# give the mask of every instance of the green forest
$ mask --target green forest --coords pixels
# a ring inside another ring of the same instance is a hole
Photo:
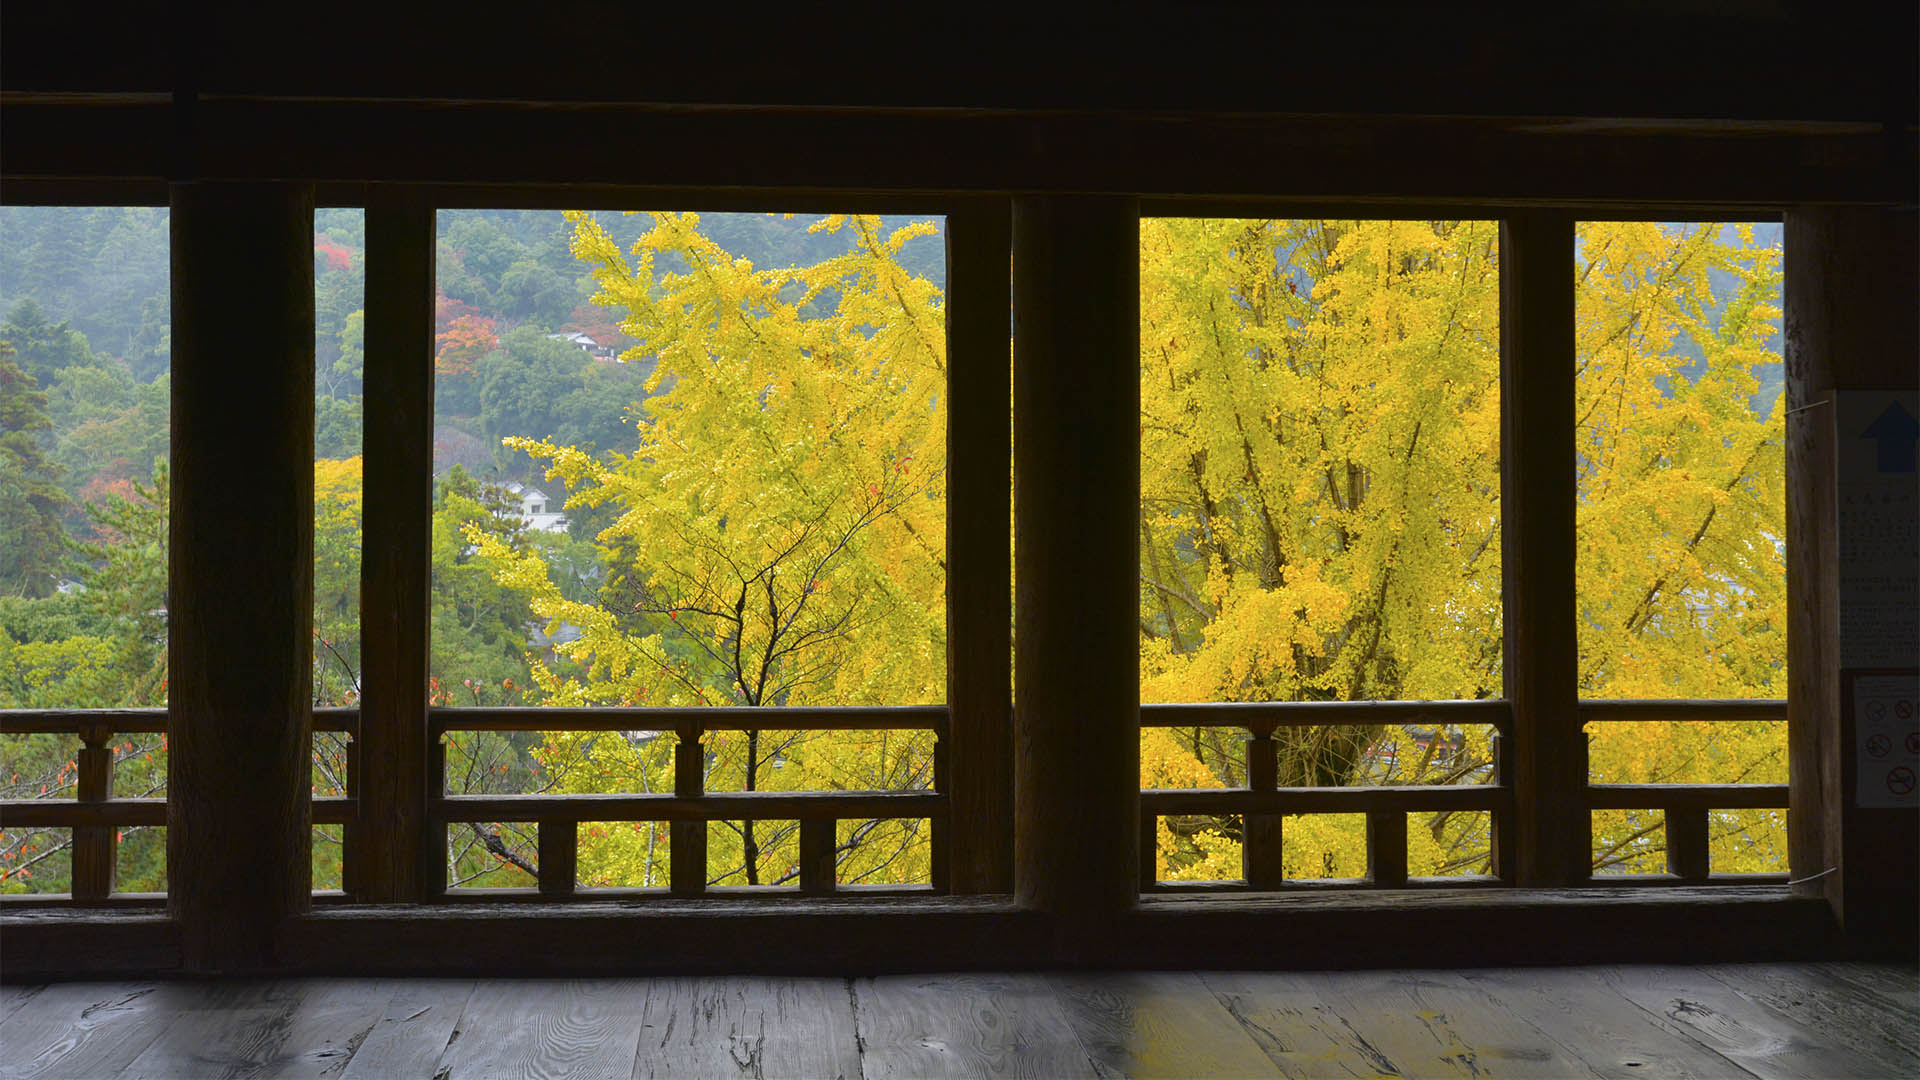
[[[434,705],[848,705],[941,703],[945,668],[945,344],[940,221],[890,217],[447,211],[438,218],[430,694]],[[1142,222],[1142,696],[1145,701],[1440,699],[1499,696],[1498,259],[1492,223],[1156,220]],[[1578,266],[1582,691],[1589,697],[1784,697],[1778,226],[1582,224]],[[164,705],[168,315],[165,209],[44,207],[0,209],[0,708]],[[355,705],[358,691],[361,416],[365,239],[360,211],[324,208],[315,213],[315,705]],[[457,793],[671,791],[671,734],[554,732],[449,734],[448,787]],[[765,731],[707,735],[707,790],[901,790],[931,783],[930,733]],[[1282,784],[1481,783],[1491,779],[1488,731],[1438,726],[1303,729],[1280,743]],[[1645,724],[1589,732],[1596,781],[1784,781],[1784,735],[1775,725]],[[1228,787],[1245,781],[1244,746],[1234,729],[1147,729],[1141,738],[1145,787]],[[843,821],[837,857],[844,884],[929,881],[927,821]],[[715,885],[795,883],[796,822],[712,822],[708,874]],[[664,885],[669,835],[661,822],[581,825],[581,886]],[[447,881],[457,887],[532,885],[538,842],[529,822],[450,827]],[[1239,877],[1237,819],[1162,819],[1157,870],[1167,880]],[[1360,877],[1363,823],[1322,814],[1286,821],[1289,877]],[[37,734],[0,741],[4,798],[73,798],[74,739]],[[1408,851],[1414,874],[1485,873],[1490,843],[1485,815],[1420,815]],[[68,834],[0,827],[0,890],[64,892]],[[1782,812],[1716,813],[1715,870],[1784,868]],[[1659,813],[1618,812],[1594,821],[1597,873],[1662,870]],[[164,795],[165,738],[118,739],[115,794]],[[119,890],[164,890],[163,829],[122,831]],[[337,736],[315,735],[314,793],[345,791],[345,749]],[[315,828],[315,888],[340,886],[340,835]]]

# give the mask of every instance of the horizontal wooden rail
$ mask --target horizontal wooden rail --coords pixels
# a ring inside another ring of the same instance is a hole
[[[1372,725],[1426,723],[1459,724],[1488,724],[1505,731],[1511,726],[1511,704],[1502,699],[1482,700],[1310,702],[1246,702],[1147,704],[1140,707],[1140,722],[1143,727],[1242,727],[1253,729],[1339,725]]]
[[[701,731],[787,730],[929,730],[945,735],[950,710],[944,705],[927,706],[841,707],[719,707],[551,708],[435,707],[428,716],[433,738],[451,731],[675,731],[688,727]]]
[[[1648,721],[1785,722],[1787,718],[1787,703],[1783,700],[1759,699],[1707,700],[1665,699],[1589,701],[1579,702],[1576,715],[1580,723],[1644,722]]]
[[[163,798],[123,798],[100,800],[30,799],[0,802],[0,825],[9,828],[107,828],[137,826],[159,827],[167,825],[167,800]],[[317,825],[340,825],[352,823],[357,812],[357,801],[350,798],[314,798],[313,803],[313,823]]]
[[[89,726],[104,725],[107,730],[119,733],[164,733],[167,729],[167,709],[163,707],[129,709],[0,709],[0,735],[78,733]],[[324,707],[313,710],[312,731],[353,733],[358,729],[359,709],[350,707]]]
[[[1587,805],[1593,809],[1784,809],[1788,807],[1788,784],[1597,784],[1588,786],[1586,796]]]
[[[1158,816],[1190,814],[1234,814],[1361,813],[1377,811],[1491,811],[1511,808],[1512,789],[1494,785],[1411,785],[1334,788],[1279,788],[1268,792],[1242,789],[1166,789],[1142,791],[1142,814]]]
[[[512,796],[450,796],[431,801],[428,816],[441,822],[569,821],[575,822],[630,821],[811,820],[935,817],[947,813],[948,796],[934,791],[868,792],[713,792],[695,797],[662,794],[532,795]]]
[[[37,799],[0,801],[0,825],[9,828],[109,828],[125,826],[166,826],[167,802],[162,798],[128,798],[124,799],[92,800]]]

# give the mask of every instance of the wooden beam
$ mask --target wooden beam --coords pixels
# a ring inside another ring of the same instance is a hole
[[[949,738],[942,741],[951,762],[952,817],[949,826],[949,886],[955,893],[1007,893],[1013,889],[1013,745],[1010,656],[1011,511],[1007,465],[1011,452],[1011,210],[1004,200],[967,202],[947,216],[947,607]]]
[[[1015,396],[1016,631],[1015,894],[1021,904],[1093,928],[1132,908],[1137,897],[1140,851],[1138,642],[1139,398],[1138,215],[1136,201],[1125,197],[1021,197],[1013,205]]]
[[[1500,244],[1501,287],[1502,531],[1505,695],[1514,710],[1512,783],[1516,802],[1513,819],[1517,884],[1536,887],[1574,884],[1587,878],[1590,863],[1587,813],[1580,796],[1588,777],[1586,743],[1577,719],[1577,648],[1575,614],[1574,278],[1573,221],[1564,214],[1537,212],[1511,216],[1502,222]]]
[[[1836,395],[1855,390],[1913,390],[1920,381],[1920,334],[1912,318],[1920,255],[1915,211],[1805,206],[1789,210],[1784,229],[1787,468],[1789,851],[1797,891],[1825,896],[1850,936],[1889,943],[1910,956],[1916,947],[1916,851],[1920,851],[1920,816],[1909,810],[1861,808],[1849,784],[1854,747],[1847,707],[1848,643],[1840,584],[1844,546],[1839,524]]]
[[[363,563],[361,590],[363,678],[358,752],[359,788],[366,817],[358,832],[362,898],[369,902],[419,902],[425,895],[423,882],[445,857],[426,834],[427,676],[432,482],[434,243],[434,210],[417,193],[376,185],[368,191],[366,214],[367,252],[364,423]]]
[[[311,189],[292,183],[182,183],[171,189],[172,368],[169,600],[168,909],[181,926],[184,965],[189,971],[226,972],[267,969],[275,963],[273,928],[310,907],[311,629],[313,557],[313,210]]]
[[[1917,175],[1911,128],[1868,121],[1816,122],[1609,121],[1567,116],[1346,115],[1337,113],[1191,114],[1146,111],[942,109],[286,99],[229,96],[199,98],[195,107],[201,175],[235,180],[292,177],[324,183],[399,182],[464,187],[562,185],[604,190],[615,165],[582,147],[647,146],[646,186],[666,192],[717,188],[778,201],[779,192],[982,195],[1016,191],[1336,201],[1401,199],[1472,207],[1620,202],[1758,207],[1768,213],[1801,201],[1892,204],[1910,196]],[[155,179],[173,168],[173,105],[165,100],[7,95],[0,142],[5,181]],[[1311,163],[1312,167],[1275,168],[1274,162]]]

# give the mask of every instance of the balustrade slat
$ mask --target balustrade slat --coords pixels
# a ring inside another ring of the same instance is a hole
[[[577,862],[577,823],[567,818],[543,818],[538,823],[538,889],[543,896],[562,897],[574,894]]]
[[[1669,808],[1665,815],[1665,824],[1668,872],[1688,882],[1704,882],[1710,873],[1708,834],[1708,813],[1705,807]]]
[[[670,891],[677,896],[698,896],[705,890],[707,873],[707,824],[705,820],[672,820],[670,825],[669,868]],[[675,798],[683,800],[700,799],[704,792],[704,750],[698,738],[698,730],[682,729],[675,750]]]
[[[109,825],[93,825],[74,828],[71,867],[71,896],[79,902],[96,902],[106,900],[114,891],[116,864],[116,829]],[[113,775],[113,749],[107,744],[113,733],[108,727],[97,722],[83,726],[82,735],[85,744],[77,751],[77,796],[81,801],[102,802],[111,799]]]
[[[835,891],[835,820],[830,818],[801,819],[799,840],[800,878],[799,886],[802,893],[810,895],[826,895]]]
[[[1282,845],[1283,819],[1275,814],[1249,813],[1243,815],[1242,871],[1244,880],[1252,888],[1266,890],[1279,888],[1284,878]],[[1277,791],[1277,750],[1270,725],[1254,729],[1245,746],[1249,790],[1257,792]]]
[[[1400,888],[1406,886],[1408,875],[1407,852],[1407,820],[1405,811],[1372,811],[1367,814],[1366,842],[1369,884],[1381,888]]]

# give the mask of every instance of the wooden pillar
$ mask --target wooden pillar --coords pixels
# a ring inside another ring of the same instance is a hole
[[[254,971],[274,965],[274,927],[311,906],[311,653],[313,477],[313,197],[309,186],[273,183],[184,183],[171,186],[172,309],[171,504],[169,582],[169,705],[168,904],[181,930],[184,968],[196,972]]]
[[[424,882],[441,870],[444,852],[426,840],[427,677],[432,492],[434,211],[423,198],[404,189],[376,186],[369,190],[366,209],[367,255],[364,422],[362,623],[363,680],[359,739],[362,897],[367,903],[418,902],[425,894]]]
[[[1848,936],[1860,944],[1915,952],[1920,812],[1860,806],[1853,773],[1855,744],[1844,681],[1875,644],[1845,631],[1850,619],[1840,587],[1844,559],[1838,500],[1839,438],[1860,433],[1836,431],[1837,395],[1866,390],[1913,390],[1920,381],[1920,336],[1914,317],[1920,221],[1911,209],[1811,206],[1792,209],[1785,217],[1785,342],[1787,429],[1789,851],[1796,892],[1826,896]],[[1910,599],[1888,614],[1914,619],[1915,606]]]
[[[1008,893],[1013,883],[1013,748],[1010,652],[1008,443],[1010,415],[1010,210],[1005,199],[959,206],[947,218],[948,472],[948,697],[951,727],[941,749],[950,759],[950,826],[943,834],[949,851],[947,884],[955,893]]]
[[[1529,212],[1508,217],[1501,225],[1502,528],[1505,682],[1515,719],[1512,740],[1516,885],[1528,887],[1566,886],[1590,877],[1590,827],[1583,796],[1588,770],[1586,741],[1577,718],[1577,655],[1575,597],[1574,253],[1572,219],[1559,212]]]
[[[1139,872],[1138,534],[1139,530],[1138,201],[1119,197],[1050,196],[1019,198],[1013,207],[1014,423],[1016,548],[1015,891],[1018,903],[1093,927],[1135,905]]]

